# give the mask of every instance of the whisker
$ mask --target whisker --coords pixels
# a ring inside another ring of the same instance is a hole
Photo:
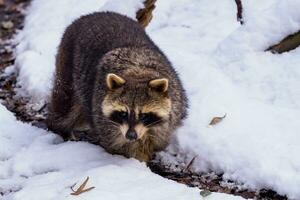
[[[153,138],[157,138],[153,135],[149,135],[151,134],[147,135],[147,137]]]
[[[163,121],[164,120],[160,120],[156,121],[145,126],[146,128],[150,126],[155,125]]]

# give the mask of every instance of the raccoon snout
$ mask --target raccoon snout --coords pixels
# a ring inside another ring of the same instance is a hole
[[[125,136],[127,139],[132,141],[137,139],[138,135],[137,134],[134,130],[128,130]]]

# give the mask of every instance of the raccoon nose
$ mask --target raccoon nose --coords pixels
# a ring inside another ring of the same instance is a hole
[[[136,140],[137,138],[137,133],[135,131],[131,130],[130,130],[126,133],[125,137],[129,140]]]

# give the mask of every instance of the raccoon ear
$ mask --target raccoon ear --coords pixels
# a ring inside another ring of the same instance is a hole
[[[164,78],[160,79],[155,79],[150,81],[149,83],[149,87],[152,89],[153,89],[158,92],[166,92],[168,89],[168,79]]]
[[[108,75],[107,73],[106,81],[107,85],[110,90],[114,90],[119,88],[123,86],[124,85],[126,81],[121,77],[115,74],[111,73],[109,73]]]

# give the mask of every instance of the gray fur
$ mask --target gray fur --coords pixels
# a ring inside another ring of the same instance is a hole
[[[84,137],[90,142],[101,145],[109,152],[120,154],[130,157],[135,157],[140,160],[149,160],[154,152],[162,150],[167,146],[170,136],[181,123],[182,119],[186,116],[187,99],[177,74],[166,57],[152,41],[138,23],[122,15],[109,12],[101,12],[84,16],[76,20],[66,29],[59,48],[56,60],[56,77],[49,109],[49,115],[47,120],[49,128],[67,140],[77,132],[85,132]],[[165,99],[170,99],[172,106],[168,119],[159,126],[150,129],[146,138],[140,141],[124,143],[119,142],[121,136],[117,127],[102,113],[102,102],[106,96],[112,101],[118,101],[129,106],[142,106],[154,102],[158,104]],[[106,84],[106,77],[108,73],[113,73],[121,76],[126,80],[126,84],[117,91],[109,91]],[[148,87],[149,81],[160,78],[166,78],[170,81],[167,93],[162,94],[151,91]]]

